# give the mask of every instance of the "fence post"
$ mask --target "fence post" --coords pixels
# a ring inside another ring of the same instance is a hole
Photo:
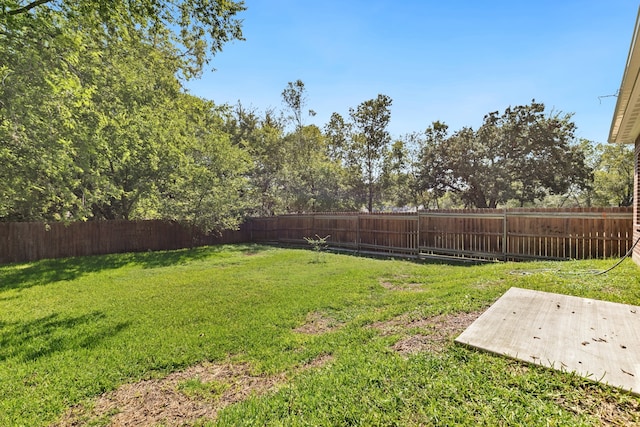
[[[359,212],[356,216],[356,253],[358,253],[359,255],[360,249],[360,215]]]
[[[420,212],[417,208],[416,211],[417,218],[416,233],[416,237],[415,241],[416,249],[416,257],[419,261],[420,259]]]
[[[505,207],[503,210],[503,245],[502,243],[503,251],[503,258],[505,262],[507,260],[508,248],[508,243],[507,214],[507,210]]]
[[[282,216],[280,215],[279,214],[276,218],[276,227],[277,239],[278,245],[282,245],[282,235],[281,222]]]

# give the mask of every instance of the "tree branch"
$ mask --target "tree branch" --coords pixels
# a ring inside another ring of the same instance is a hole
[[[15,15],[27,12],[32,9],[43,4],[53,1],[51,0],[37,0],[17,9],[11,10],[6,13],[9,15]]]

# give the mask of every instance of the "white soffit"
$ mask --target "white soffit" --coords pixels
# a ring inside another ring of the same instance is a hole
[[[634,30],[629,53],[620,88],[611,126],[610,132],[608,140],[612,143],[634,143],[640,133],[640,44],[638,39],[639,35],[640,13],[639,13]]]

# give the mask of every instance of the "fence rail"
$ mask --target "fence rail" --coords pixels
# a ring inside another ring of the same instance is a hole
[[[219,235],[206,236],[189,227],[173,222],[150,220],[148,221],[102,221],[74,222],[69,224],[57,223],[22,222],[0,223],[0,264],[30,261],[41,259],[129,252],[167,250],[214,244],[247,242],[251,239],[248,224],[244,224],[238,231],[226,231]]]
[[[492,209],[427,211],[410,214],[323,214],[289,215],[266,218],[255,218],[251,220],[252,240],[256,242],[305,245],[304,237],[323,236],[330,235],[329,246],[338,249],[413,257],[446,256],[469,258],[514,260],[537,259],[586,259],[616,257],[624,255],[632,245],[632,208],[577,208],[573,209]]]
[[[633,243],[632,221],[632,208],[579,209],[442,210],[405,214],[323,213],[279,216],[264,218],[251,218],[236,231],[228,231],[219,236],[205,236],[193,229],[174,222],[154,221],[99,221],[67,224],[57,223],[0,223],[0,264],[50,258],[154,250],[165,250],[224,243],[271,243],[309,247],[303,238],[330,235],[329,246],[339,250],[416,258],[431,257],[448,257],[509,260],[544,259],[588,259],[624,256]]]

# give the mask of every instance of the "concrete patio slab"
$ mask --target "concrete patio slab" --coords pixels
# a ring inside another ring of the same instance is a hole
[[[456,339],[457,343],[527,362],[569,372],[640,395],[640,307],[591,299],[516,288],[511,288],[486,311]]]

